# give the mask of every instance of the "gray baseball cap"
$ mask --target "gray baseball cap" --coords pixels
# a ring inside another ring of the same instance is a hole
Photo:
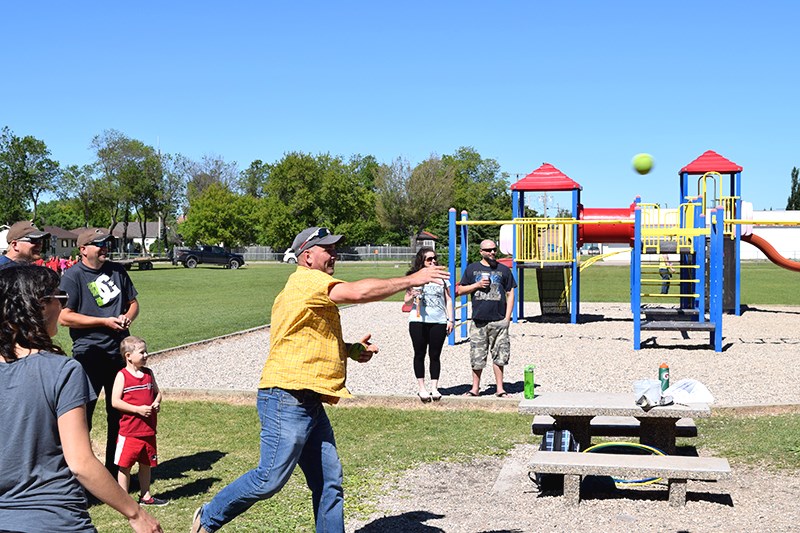
[[[344,237],[343,235],[333,235],[327,227],[310,227],[299,233],[295,238],[292,244],[292,248],[298,255],[304,251],[314,246],[321,245],[327,245],[336,244],[341,241]]]

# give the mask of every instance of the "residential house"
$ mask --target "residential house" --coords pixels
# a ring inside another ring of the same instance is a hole
[[[61,257],[73,257],[77,252],[77,239],[79,230],[71,231],[65,229],[57,226],[43,226],[42,230],[51,234],[49,246],[43,248],[42,255],[46,257],[54,256]]]

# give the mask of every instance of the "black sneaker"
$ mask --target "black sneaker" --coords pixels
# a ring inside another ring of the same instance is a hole
[[[148,499],[139,498],[139,505],[159,506],[163,506],[168,505],[169,501],[157,498],[152,496]]]

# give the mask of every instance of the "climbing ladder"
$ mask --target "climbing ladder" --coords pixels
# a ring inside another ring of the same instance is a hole
[[[631,305],[634,318],[634,350],[641,349],[641,331],[677,331],[686,332],[697,331],[709,333],[711,343],[717,352],[722,350],[722,282],[723,230],[724,208],[720,207],[712,211],[712,224],[707,228],[700,202],[682,205],[681,225],[644,226],[643,221],[643,210],[637,207],[635,211],[635,225],[634,248],[631,264]],[[654,287],[660,287],[663,282],[658,275],[658,263],[642,261],[642,253],[681,253],[680,265],[672,267],[680,272],[679,291],[663,294]],[[642,298],[661,300],[679,299],[680,308],[642,305]],[[706,287],[709,297],[706,307]]]

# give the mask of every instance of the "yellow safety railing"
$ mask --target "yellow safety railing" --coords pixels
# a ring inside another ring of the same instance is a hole
[[[726,219],[723,224],[724,228],[723,231],[724,235],[730,236],[731,239],[735,238],[735,225],[727,221],[730,219],[734,219],[737,217],[736,208],[736,201],[740,198],[735,196],[726,196],[721,198],[721,203],[724,209],[724,218]]]
[[[704,214],[709,207],[715,207],[722,197],[722,177],[720,173],[712,171],[711,172],[707,172],[698,178],[698,195],[702,197],[702,210]],[[714,184],[713,190],[714,194],[714,204],[709,206],[708,201],[708,189],[707,182],[712,180]]]
[[[574,261],[574,257],[572,253],[573,243],[573,231],[572,226],[575,219],[557,218],[537,219],[533,218],[518,218],[513,220],[516,228],[517,250],[516,262],[538,262],[543,266],[547,264],[564,263],[570,263]]]
[[[642,212],[642,245],[646,248],[655,248],[656,253],[661,253],[661,246],[668,241],[675,241],[677,252],[692,250],[692,237],[700,233],[693,230],[694,220],[694,210],[691,204],[682,204],[678,210],[662,210],[658,204],[640,203],[639,206]],[[680,212],[684,214],[687,228],[680,228]]]

